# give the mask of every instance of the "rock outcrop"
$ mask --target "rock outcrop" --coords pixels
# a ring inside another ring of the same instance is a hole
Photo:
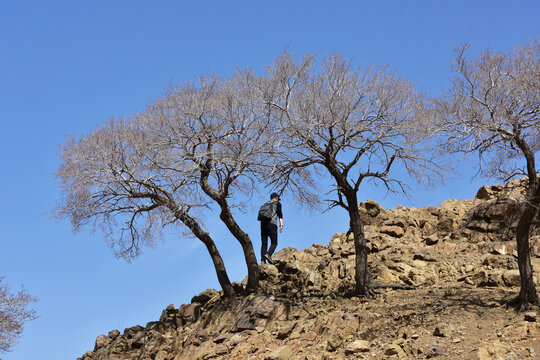
[[[326,246],[316,244],[302,251],[291,248],[283,249],[274,255],[275,265],[262,265],[259,291],[255,294],[226,299],[218,291],[211,289],[193,297],[192,302],[175,307],[171,305],[164,310],[159,320],[98,336],[93,351],[89,351],[79,359],[86,360],[152,359],[157,360],[202,359],[422,359],[426,358],[507,359],[535,358],[540,350],[540,332],[535,311],[519,316],[498,304],[519,290],[519,274],[516,257],[514,235],[521,195],[519,181],[505,186],[483,186],[472,201],[447,200],[438,207],[384,209],[372,199],[360,204],[370,254],[369,259],[371,281],[383,287],[372,300],[350,296],[354,283],[354,247],[352,234],[336,233]],[[535,271],[540,270],[540,228],[536,224],[530,238]],[[411,290],[385,289],[384,284],[402,285],[415,288]]]

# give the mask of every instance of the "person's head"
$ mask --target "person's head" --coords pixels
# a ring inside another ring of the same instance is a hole
[[[278,193],[274,192],[270,195],[270,199],[272,200],[279,201],[280,197]]]

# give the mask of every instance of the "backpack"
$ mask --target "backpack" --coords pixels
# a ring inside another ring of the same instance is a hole
[[[272,200],[270,201],[265,203],[261,206],[259,210],[257,219],[260,221],[270,222],[274,215],[275,211],[275,206],[276,202]]]

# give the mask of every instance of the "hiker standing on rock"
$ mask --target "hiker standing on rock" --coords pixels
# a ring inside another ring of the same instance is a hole
[[[261,262],[264,264],[267,260],[270,264],[274,263],[271,257],[277,246],[278,232],[277,222],[279,217],[279,232],[282,232],[283,228],[283,220],[282,207],[279,201],[280,197],[278,193],[273,192],[270,196],[271,200],[261,206],[258,216],[258,219],[261,223]],[[271,243],[268,249],[268,237],[270,237]]]

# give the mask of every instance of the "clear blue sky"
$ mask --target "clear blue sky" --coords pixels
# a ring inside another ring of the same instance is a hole
[[[295,55],[315,52],[322,56],[339,51],[359,62],[389,64],[432,95],[447,84],[452,49],[465,41],[471,43],[474,50],[486,47],[504,51],[540,33],[540,4],[539,0],[523,1],[401,1],[204,1],[106,1],[0,0],[0,140],[2,204],[0,208],[0,272],[15,290],[22,285],[40,300],[34,305],[40,318],[30,323],[15,350],[2,356],[6,360],[49,359],[74,359],[93,348],[95,338],[100,334],[158,319],[162,309],[171,303],[179,306],[204,289],[218,287],[208,253],[195,239],[168,238],[154,249],[148,249],[130,264],[114,258],[99,232],[92,233],[88,228],[74,236],[67,221],[59,222],[43,214],[55,207],[59,194],[53,174],[59,165],[58,150],[67,135],[86,133],[111,116],[127,115],[143,108],[147,102],[158,96],[170,81],[182,82],[204,74],[231,75],[237,66],[260,68],[289,46]],[[347,217],[339,208],[323,214],[300,211],[285,197],[283,201],[285,228],[278,247],[292,246],[302,250],[314,243],[327,244],[332,233],[347,231]],[[439,205],[446,198],[471,198],[484,179],[469,180],[472,172],[465,170],[445,185],[429,190],[413,186],[411,201],[399,196],[387,196],[378,189],[362,189],[360,199],[374,198],[386,207]],[[209,219],[208,226],[222,253],[232,280],[242,280],[246,272],[239,246],[216,220]],[[249,213],[239,219],[251,236],[258,253],[259,245],[257,225],[254,213]],[[253,199],[256,205],[266,199]]]

